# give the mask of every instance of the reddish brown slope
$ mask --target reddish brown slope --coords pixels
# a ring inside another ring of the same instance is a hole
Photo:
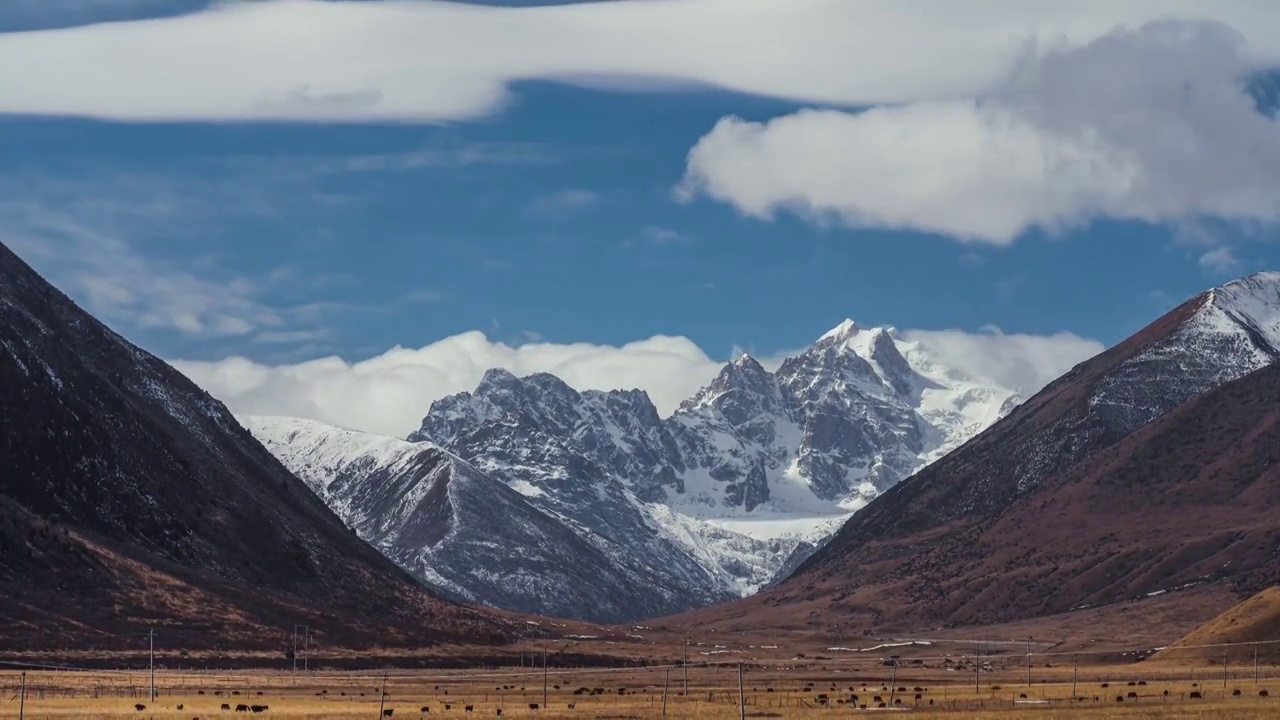
[[[1280,645],[1275,642],[1280,636],[1280,587],[1269,587],[1199,626],[1154,657],[1158,659],[1202,661],[1211,658],[1215,660],[1221,658],[1225,648],[1231,656],[1250,658],[1256,649],[1259,659],[1273,665],[1280,656]],[[1259,643],[1255,647],[1248,643]],[[1228,649],[1224,645],[1236,646]]]
[[[1172,590],[1196,582],[1228,583],[1238,594],[1256,591],[1280,580],[1275,554],[1280,545],[1280,376],[1280,366],[1271,366],[1191,401],[1059,475],[1045,477],[1033,493],[1016,496],[1000,510],[958,517],[936,525],[873,536],[874,529],[895,506],[885,503],[868,520],[852,525],[799,573],[761,601],[780,606],[799,599],[813,600],[821,614],[867,613],[882,624],[980,624],[1005,622]],[[963,465],[950,479],[965,481]],[[920,521],[908,508],[901,516]]]

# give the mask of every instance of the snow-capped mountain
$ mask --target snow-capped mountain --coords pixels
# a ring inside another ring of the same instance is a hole
[[[1280,273],[1268,272],[1233,281],[1192,298],[1124,341],[1068,372],[969,442],[870,503],[762,602],[774,602],[801,587],[813,614],[864,612],[883,621],[997,623],[1158,592],[1213,572],[1213,577],[1246,588],[1274,578],[1275,531],[1264,517],[1274,501],[1274,366],[1280,355]],[[850,589],[848,577],[863,579]]]
[[[714,380],[663,420],[642,390],[576,392],[554,376],[542,374],[520,379],[502,370],[489,371],[475,391],[437,400],[411,439],[433,441],[534,493],[571,495],[607,476],[643,502],[678,506],[701,518],[750,517],[753,512],[847,513],[928,461],[944,454],[1010,410],[1021,398],[1015,390],[970,377],[927,353],[920,345],[895,338],[891,328],[861,329],[848,319],[772,373],[747,354],[726,365]]]
[[[793,567],[854,511],[872,497],[992,423],[1020,400],[1016,390],[969,376],[887,328],[862,329],[847,320],[772,373],[747,354],[733,361],[708,385],[663,419],[643,391],[577,391],[548,373],[520,379],[501,369],[488,372],[474,391],[437,400],[409,441],[435,443],[503,482],[619,562],[638,560],[673,585],[703,588],[688,596],[687,608],[724,594],[745,595],[768,583],[783,567]]]
[[[684,482],[682,491],[665,499],[700,516],[719,517],[730,507],[788,513],[830,512],[836,508],[852,511],[929,461],[947,452],[995,420],[1021,400],[1017,391],[974,379],[929,354],[917,344],[896,339],[891,328],[862,329],[847,319],[802,354],[786,359],[774,374],[747,355],[727,365],[714,382],[681,405],[668,424],[677,438],[680,453],[671,462]]]
[[[713,381],[664,419],[643,391],[577,391],[551,374],[519,378],[500,368],[487,372],[475,390],[435,401],[419,429],[406,440],[378,437],[288,418],[241,418],[257,437],[364,537],[415,575],[457,597],[506,608],[616,622],[681,611],[751,593],[798,565],[867,500],[991,423],[1019,401],[1015,390],[967,375],[888,328],[863,329],[847,320],[772,373],[747,354],[727,364]]]
[[[239,420],[291,470],[301,478],[363,538],[410,572],[458,599],[547,616],[576,617],[601,622],[618,622],[637,617],[669,614],[730,597],[729,593],[710,591],[715,586],[695,564],[693,582],[656,572],[621,549],[574,531],[569,523],[536,507],[531,500],[462,459],[430,443],[366,434],[301,419],[245,416]]]

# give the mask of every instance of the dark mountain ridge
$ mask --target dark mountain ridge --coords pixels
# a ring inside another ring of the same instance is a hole
[[[170,642],[192,647],[232,647],[252,641],[275,642],[299,622],[318,626],[329,644],[493,642],[503,639],[508,625],[482,613],[442,601],[353,534],[315,495],[242,428],[225,407],[162,361],[135,347],[88,315],[0,244],[0,528],[0,616],[16,621],[3,631],[14,646],[111,646],[155,623],[172,626]]]

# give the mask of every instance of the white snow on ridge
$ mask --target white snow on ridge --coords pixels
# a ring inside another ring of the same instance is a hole
[[[1262,272],[1226,284],[1209,292],[1209,299],[1198,315],[1205,328],[1221,334],[1242,335],[1247,332],[1246,328],[1257,332],[1273,348],[1280,347],[1280,272]],[[1273,359],[1259,348],[1254,355],[1259,362],[1268,363]]]
[[[432,445],[428,443],[407,441],[397,438],[334,427],[321,422],[296,418],[246,415],[236,418],[288,468],[305,468],[298,474],[322,496],[339,472],[355,463],[366,463],[373,467],[391,467]]]

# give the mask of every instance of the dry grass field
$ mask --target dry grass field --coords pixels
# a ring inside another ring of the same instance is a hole
[[[738,668],[734,664],[689,666],[687,696],[683,667],[610,669],[520,668],[488,668],[469,671],[301,672],[157,670],[155,677],[156,699],[151,701],[148,671],[27,671],[24,698],[19,672],[0,671],[0,718],[29,718],[319,718],[376,718],[390,710],[392,720],[427,717],[663,718],[664,682],[666,718],[736,718],[739,713]],[[897,711],[920,717],[974,717],[1235,718],[1280,717],[1280,668],[1259,667],[1257,684],[1249,661],[1235,662],[1225,671],[1202,662],[1152,661],[1079,666],[1036,660],[1028,686],[1024,654],[985,658],[978,674],[964,657],[902,658],[896,670],[879,658],[829,658],[746,665],[741,678],[746,717],[841,717],[854,714]]]

